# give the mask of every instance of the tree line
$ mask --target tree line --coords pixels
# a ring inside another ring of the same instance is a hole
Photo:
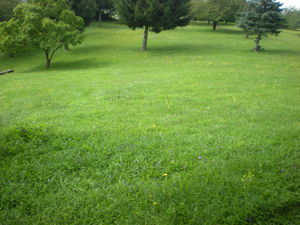
[[[211,23],[214,31],[221,21],[226,23],[238,21],[238,24],[248,36],[255,35],[256,39],[255,51],[261,50],[260,43],[261,39],[271,34],[276,35],[280,33],[279,29],[283,27],[283,15],[280,3],[270,0],[176,0],[26,0],[4,0],[11,3],[5,5],[8,7],[13,7],[12,15],[8,9],[5,17],[0,17],[4,22],[0,23],[0,51],[10,56],[14,56],[19,50],[24,48],[24,46],[38,48],[44,52],[46,63],[46,67],[49,67],[56,51],[63,48],[69,51],[69,46],[74,46],[80,44],[83,39],[83,28],[96,18],[101,23],[102,18],[111,18],[117,16],[118,19],[132,29],[140,28],[144,29],[142,50],[147,50],[148,36],[148,31],[158,33],[164,30],[174,29],[178,26],[185,26],[189,23],[191,19],[206,20]],[[3,0],[0,0],[0,7],[1,5]]]

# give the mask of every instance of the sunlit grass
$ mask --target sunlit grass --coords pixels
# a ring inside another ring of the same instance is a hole
[[[255,42],[247,38],[234,26],[221,26],[215,33],[204,23],[194,23],[190,26],[149,36],[149,52],[141,52],[142,30],[133,31],[118,23],[104,23],[101,28],[95,24],[85,30],[85,42],[69,51],[61,51],[55,56],[51,69],[45,69],[42,51],[24,51],[14,58],[0,57],[0,70],[15,69],[16,73],[0,76],[0,148],[1,152],[0,189],[1,199],[0,224],[145,224],[149,225],[204,224],[299,224],[299,180],[300,82],[300,39],[295,31],[283,31],[279,37],[271,37],[261,43],[266,50],[260,53],[251,52]]]

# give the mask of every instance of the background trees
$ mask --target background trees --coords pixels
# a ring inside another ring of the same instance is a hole
[[[200,20],[207,20],[208,22],[212,22],[212,26],[213,30],[216,30],[217,26],[220,21],[229,22],[235,22],[236,18],[236,17],[239,12],[244,7],[246,0],[192,0],[191,5],[191,14],[193,19]]]
[[[13,15],[13,9],[22,1],[20,0],[0,0],[0,21],[6,21],[10,19]]]
[[[287,29],[300,29],[300,10],[295,8],[288,8],[284,10],[283,14],[285,19]]]
[[[102,18],[106,19],[110,19],[114,17],[115,13],[114,3],[113,0],[96,0],[97,10],[97,12],[96,12],[99,23],[101,24]]]
[[[158,33],[165,30],[173,29],[178,26],[186,26],[189,22],[189,0],[171,0],[167,1],[151,0],[116,0],[116,5],[118,14],[123,22],[133,29],[139,28],[144,28],[144,36],[143,41],[142,50],[147,50],[148,30]]]
[[[212,24],[213,30],[216,30],[217,24],[225,17],[226,13],[230,8],[230,0],[209,0],[207,1],[208,5],[208,17],[209,21],[212,21]]]
[[[69,0],[70,5],[72,10],[77,14],[75,15],[82,17],[86,26],[90,24],[91,22],[95,17],[97,9],[96,0]]]
[[[84,20],[85,26],[88,26],[91,22],[97,18],[100,24],[102,19],[103,18],[107,19],[113,17],[115,13],[113,0],[69,0],[70,5],[72,9],[76,14],[78,16],[82,17]]]
[[[190,10],[191,18],[194,20],[204,21],[208,21],[208,5],[207,0],[191,0],[191,5]]]
[[[256,41],[256,46],[253,50],[257,51],[261,50],[261,46],[259,46],[260,40],[261,42],[262,37],[267,37],[269,34],[274,35],[278,35],[280,32],[279,28],[282,28],[283,22],[283,18],[281,14],[282,9],[280,8],[282,4],[271,0],[250,0],[249,3],[249,7],[247,8],[247,12],[243,13],[241,19],[243,22],[243,26],[247,28],[248,35],[257,35]]]

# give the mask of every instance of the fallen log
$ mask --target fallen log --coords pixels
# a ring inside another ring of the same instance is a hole
[[[9,70],[1,72],[0,71],[0,75],[4,75],[5,74],[14,72],[14,70],[10,69],[12,70]]]

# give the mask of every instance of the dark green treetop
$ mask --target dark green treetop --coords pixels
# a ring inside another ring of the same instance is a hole
[[[253,50],[257,51],[261,50],[261,46],[258,45],[262,37],[267,37],[269,34],[274,35],[278,35],[280,32],[280,28],[282,28],[283,22],[283,18],[281,13],[283,9],[279,8],[283,5],[282,4],[273,0],[250,0],[248,3],[247,11],[243,12],[240,19],[242,22],[240,26],[247,29],[247,33],[250,35],[257,35],[256,41],[256,46]]]
[[[119,16],[123,22],[133,29],[140,28],[144,28],[144,37],[142,50],[146,50],[147,48],[148,30],[158,33],[164,30],[168,30],[176,28],[178,26],[184,26],[188,24],[190,19],[188,15],[189,15],[189,0],[116,0],[116,8]]]
[[[72,10],[76,13],[76,15],[81,17],[82,18],[83,18],[85,26],[88,26],[95,18],[96,13],[97,9],[96,0],[69,0],[70,5]]]

